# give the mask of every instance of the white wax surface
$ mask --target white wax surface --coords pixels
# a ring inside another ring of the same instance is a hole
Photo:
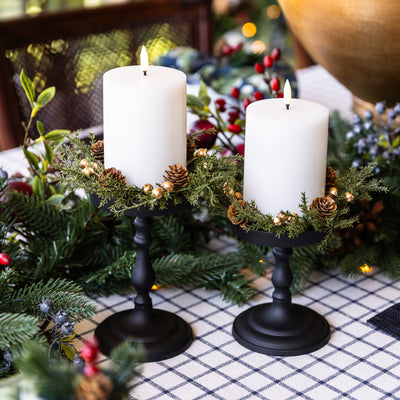
[[[179,164],[186,166],[186,75],[182,72],[175,69],[157,66],[149,66],[146,77],[140,66],[129,66],[114,69],[105,73],[103,78],[104,126],[104,155],[106,168],[114,167],[120,170],[127,178],[127,183],[141,187],[146,183],[154,184],[164,181],[163,176],[170,165]]]
[[[329,110],[324,106],[307,100],[292,99],[289,110],[286,110],[283,99],[267,99],[253,103],[246,109],[245,157],[244,168],[244,200],[249,201],[254,200],[262,213],[274,216],[283,210],[300,214],[301,193],[305,192],[309,205],[315,197],[324,196],[325,186],[328,128]]]

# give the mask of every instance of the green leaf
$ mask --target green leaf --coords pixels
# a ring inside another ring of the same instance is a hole
[[[51,197],[46,200],[47,203],[54,206],[59,206],[62,202],[64,198],[64,195],[60,194],[53,194]]]
[[[395,149],[396,148],[400,145],[400,136],[396,137],[392,144],[391,150]]]
[[[36,124],[37,126],[38,131],[41,137],[42,135],[43,137],[44,131],[44,127],[42,123],[38,120]]]
[[[58,130],[53,130],[44,135],[45,140],[53,141],[57,141],[62,139],[66,137],[70,132],[69,130],[65,130],[57,129]]]
[[[30,165],[31,165],[36,169],[40,168],[39,167],[38,159],[37,158],[35,154],[31,152],[24,148],[23,149],[24,154]]]
[[[44,199],[44,185],[42,181],[39,176],[35,176],[33,180],[32,189],[33,187],[33,192],[42,199]]]
[[[210,97],[208,95],[206,84],[202,81],[201,81],[199,90],[199,94],[198,96],[200,100],[204,101],[205,105],[209,105],[211,101]]]
[[[33,108],[34,98],[35,94],[35,90],[32,82],[30,78],[26,75],[25,76],[24,70],[21,70],[20,76],[20,80],[26,95],[29,101],[32,108]]]
[[[187,106],[190,107],[194,107],[199,109],[203,109],[205,105],[205,102],[193,95],[189,94],[187,96]]]
[[[40,94],[37,99],[37,104],[41,107],[45,106],[47,103],[51,101],[55,94],[55,88],[54,86],[46,89],[41,93]]]
[[[54,154],[52,150],[49,145],[45,142],[44,141],[44,145],[46,153],[46,158],[49,164],[52,164],[54,160]]]
[[[379,138],[378,145],[384,148],[388,149],[389,147],[389,143],[387,139],[387,135],[384,133],[379,136]]]

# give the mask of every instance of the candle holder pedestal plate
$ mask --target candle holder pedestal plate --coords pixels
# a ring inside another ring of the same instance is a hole
[[[293,251],[293,247],[303,246],[317,243],[323,239],[324,234],[320,232],[306,232],[295,238],[290,238],[286,235],[277,236],[272,233],[257,231],[251,231],[247,232],[238,226],[234,225],[233,232],[242,239],[256,244],[273,247],[273,253],[275,257],[276,263],[272,278],[272,282],[274,286],[273,299],[272,303],[266,303],[254,306],[239,314],[234,321],[232,331],[233,335],[237,342],[249,349],[259,353],[277,356],[292,356],[310,353],[322,347],[330,340],[330,326],[325,318],[310,308],[292,303],[291,298],[290,286],[292,282],[292,274],[290,268],[290,261]]]
[[[99,324],[95,331],[95,336],[98,342],[100,351],[108,356],[112,349],[125,340],[135,343],[141,343],[145,348],[145,361],[158,361],[173,357],[185,351],[193,341],[193,333],[189,324],[176,314],[163,310],[153,309],[150,292],[155,280],[155,274],[151,263],[149,251],[151,243],[151,235],[152,217],[177,213],[187,207],[187,203],[177,205],[172,205],[162,210],[151,210],[146,207],[134,208],[126,211],[125,215],[135,217],[134,223],[136,230],[134,241],[137,247],[137,256],[135,265],[132,272],[131,281],[137,293],[134,299],[135,308],[115,313]],[[99,205],[99,200],[92,195],[91,200],[95,205]],[[106,204],[102,209],[108,209]]]

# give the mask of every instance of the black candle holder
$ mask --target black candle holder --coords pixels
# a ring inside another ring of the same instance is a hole
[[[155,280],[155,275],[150,258],[149,249],[152,241],[151,237],[152,217],[177,213],[187,207],[187,202],[176,205],[172,205],[162,210],[151,210],[146,207],[134,208],[126,211],[125,215],[135,217],[134,224],[136,231],[134,241],[137,247],[137,258],[131,277],[131,282],[137,293],[134,299],[135,308],[115,313],[99,324],[95,331],[100,351],[108,356],[112,349],[122,342],[127,340],[133,343],[141,343],[145,348],[145,355],[146,361],[158,361],[173,357],[185,351],[193,341],[193,333],[189,324],[177,315],[167,311],[153,308],[150,292]],[[99,206],[99,198],[91,196],[92,201],[95,205]],[[102,209],[108,209],[110,204],[106,204]]]
[[[330,326],[325,318],[311,309],[301,305],[293,304],[290,289],[293,277],[290,268],[290,259],[293,253],[293,247],[304,246],[317,243],[323,239],[326,234],[319,232],[306,232],[295,238],[290,238],[286,235],[277,236],[272,233],[257,231],[245,231],[238,226],[233,225],[233,232],[241,239],[260,245],[273,247],[273,253],[275,257],[276,263],[272,277],[272,282],[274,286],[273,299],[272,303],[266,303],[251,307],[237,316],[233,324],[232,333],[237,342],[249,349],[259,353],[277,356],[292,356],[310,353],[322,347],[330,340]]]

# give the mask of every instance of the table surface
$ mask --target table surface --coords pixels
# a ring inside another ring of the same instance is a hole
[[[131,399],[176,399],[180,400],[211,399],[229,400],[242,399],[349,399],[353,400],[400,399],[400,342],[392,337],[373,328],[366,320],[400,301],[400,281],[392,281],[374,268],[367,274],[356,278],[345,278],[334,270],[313,273],[309,282],[300,295],[293,299],[294,303],[308,306],[326,317],[331,326],[331,338],[328,344],[311,354],[291,357],[268,356],[252,352],[238,344],[233,338],[231,332],[233,319],[241,312],[251,306],[271,301],[273,288],[270,279],[272,270],[264,277],[253,281],[258,293],[246,305],[240,307],[224,302],[216,291],[178,287],[162,288],[152,293],[154,307],[174,312],[186,320],[192,327],[195,337],[193,344],[182,354],[165,361],[144,364],[139,378],[132,383]],[[346,116],[351,116],[351,95],[324,70],[320,67],[312,67],[298,72],[300,97],[315,100],[328,106],[331,110],[337,108]],[[82,338],[91,340],[96,326],[112,313],[133,307],[134,294],[97,298],[98,314],[92,319],[83,321],[77,327],[79,345]],[[11,173],[24,170],[21,151],[17,149],[0,153],[0,165]],[[234,241],[223,238],[211,244],[216,251],[227,252],[234,248]]]

